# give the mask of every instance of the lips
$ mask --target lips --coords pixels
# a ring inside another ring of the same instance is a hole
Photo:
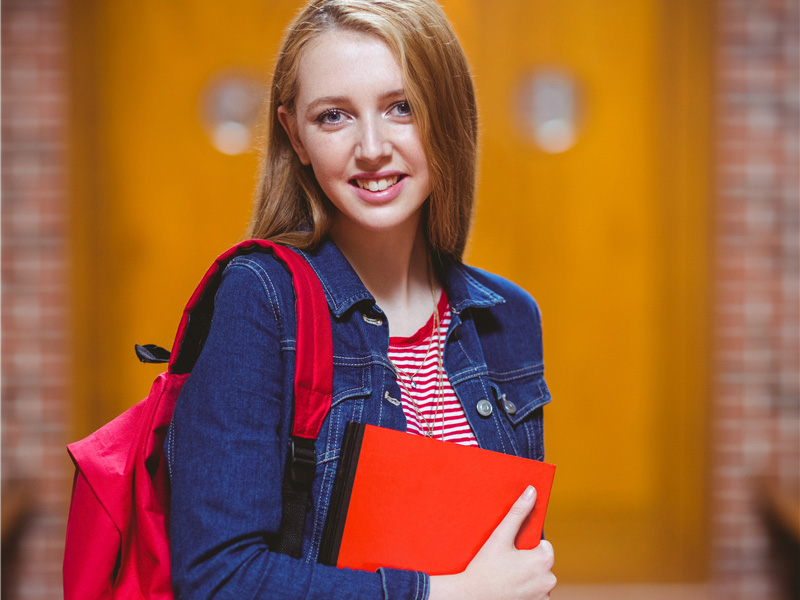
[[[383,202],[391,200],[395,198],[403,187],[403,183],[407,175],[396,172],[384,172],[382,173],[361,173],[350,179],[349,183],[356,189],[357,195],[366,201],[373,202]]]
[[[382,191],[396,184],[400,177],[397,175],[378,179],[368,179],[356,178],[352,180],[359,188],[373,192]]]
[[[383,171],[385,172],[365,173],[359,173],[350,179],[350,183],[364,190],[376,192],[377,191],[382,191],[396,184],[401,180],[407,176],[403,173],[395,171]]]

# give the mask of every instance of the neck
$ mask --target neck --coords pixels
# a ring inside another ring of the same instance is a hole
[[[331,232],[331,236],[389,320],[390,333],[394,336],[406,336],[412,334],[428,320],[434,307],[431,291],[432,284],[439,289],[429,268],[429,249],[419,223],[407,231],[360,232],[353,236],[342,223],[336,223]]]

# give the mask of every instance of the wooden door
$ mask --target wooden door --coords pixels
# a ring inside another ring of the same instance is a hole
[[[213,0],[126,0],[110,2],[71,2],[74,80],[73,149],[75,172],[74,237],[77,333],[75,434],[79,435],[96,427],[144,396],[161,367],[139,364],[133,352],[134,343],[156,343],[170,348],[183,306],[207,267],[219,253],[243,236],[247,224],[258,161],[255,149],[231,156],[215,147],[205,112],[215,85],[228,79],[258,85],[264,93],[282,31],[297,9],[297,1],[241,1],[226,3]]]
[[[707,341],[706,306],[708,147],[708,3],[688,0],[494,0],[447,0],[444,4],[473,63],[481,110],[482,156],[477,218],[468,258],[473,263],[505,275],[532,291],[544,312],[547,377],[555,402],[546,411],[547,458],[559,466],[546,530],[557,549],[557,572],[561,581],[687,581],[705,575],[704,489]],[[228,77],[265,86],[282,30],[300,4],[293,0],[221,2],[202,0],[70,2],[73,52],[72,174],[75,334],[74,368],[75,436],[87,433],[143,397],[159,368],[136,362],[133,343],[171,343],[182,306],[213,256],[244,234],[258,160],[254,151],[230,156],[215,147],[204,123],[205,99],[216,81]],[[542,149],[526,130],[525,84],[548,72],[560,73],[575,84],[576,121],[574,145],[554,154]]]
[[[474,68],[480,103],[482,154],[478,209],[469,261],[515,280],[537,298],[543,313],[546,375],[554,400],[545,412],[547,458],[558,465],[546,532],[555,545],[560,581],[687,581],[705,577],[705,410],[707,398],[708,132],[709,3],[657,0],[475,1],[455,3],[454,17]],[[537,143],[525,121],[532,104],[521,101],[533,80],[553,75],[574,82],[575,136],[569,148]]]

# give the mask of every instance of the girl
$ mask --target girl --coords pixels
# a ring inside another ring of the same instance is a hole
[[[477,117],[472,81],[463,51],[439,6],[432,0],[312,0],[289,27],[275,69],[270,100],[269,138],[249,234],[292,246],[311,264],[322,282],[331,315],[334,355],[333,405],[316,443],[317,466],[299,560],[274,551],[281,518],[281,491],[291,423],[295,325],[294,300],[289,274],[270,254],[237,257],[228,267],[216,298],[214,319],[204,350],[177,404],[166,445],[172,481],[171,538],[175,595],[184,598],[353,598],[464,599],[547,598],[554,585],[552,548],[545,540],[534,550],[516,550],[514,536],[535,502],[535,489],[526,490],[464,572],[441,577],[386,568],[372,574],[316,564],[345,422],[358,421],[542,460],[542,406],[550,399],[543,377],[540,318],[534,299],[512,283],[461,263],[471,218],[475,190]]]

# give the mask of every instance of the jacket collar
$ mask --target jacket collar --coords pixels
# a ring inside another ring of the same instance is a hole
[[[504,297],[480,282],[471,274],[476,270],[450,258],[446,258],[443,263],[442,278],[452,312],[459,313],[465,309],[473,307],[486,308],[506,302]]]
[[[297,250],[309,263],[321,281],[331,311],[338,319],[359,302],[365,302],[369,307],[375,303],[375,299],[366,288],[348,261],[330,238],[325,238],[318,247],[311,251]],[[476,280],[470,273],[465,265],[447,257],[442,264],[442,278],[451,308],[456,314],[469,307],[488,307],[505,302],[502,296]]]

